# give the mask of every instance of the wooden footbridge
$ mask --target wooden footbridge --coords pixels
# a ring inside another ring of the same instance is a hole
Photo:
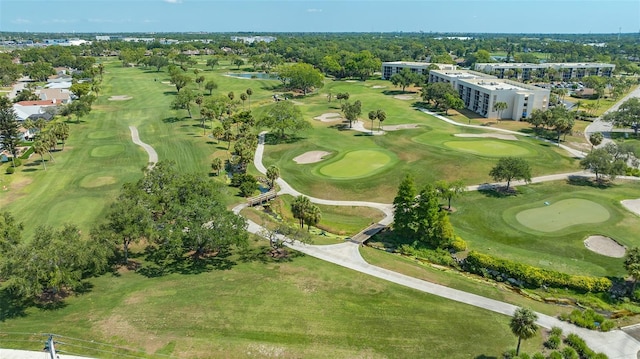
[[[374,223],[369,226],[349,239],[352,243],[361,244],[365,242],[373,236],[388,226],[378,223]]]
[[[261,204],[265,203],[277,197],[277,193],[274,189],[269,191],[253,197],[247,198],[247,205],[250,207]]]

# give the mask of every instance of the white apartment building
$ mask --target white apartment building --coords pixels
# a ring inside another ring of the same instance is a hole
[[[466,108],[479,114],[487,118],[493,118],[510,119],[518,121],[524,118],[529,118],[534,109],[547,110],[550,93],[548,89],[541,88],[503,79],[495,79],[475,78],[473,79],[460,79],[457,83],[456,89],[464,103]],[[493,108],[497,102],[505,102],[508,108],[500,113]]]
[[[382,79],[388,80],[395,74],[400,72],[406,68],[410,69],[412,72],[424,75],[427,75],[428,71],[428,67],[433,63],[421,62],[394,61],[396,62],[382,62]],[[454,70],[456,67],[456,65],[446,64],[434,64],[442,70],[446,69],[449,70]]]
[[[496,77],[491,75],[480,72],[462,69],[454,69],[452,70],[432,70],[429,72],[428,81],[430,83],[442,82],[451,84],[454,89],[458,89],[458,83],[460,80],[471,79],[496,79]]]
[[[512,77],[523,80],[529,80],[533,77],[540,78],[549,73],[549,69],[554,69],[562,81],[569,81],[591,75],[607,77],[611,77],[615,68],[615,64],[599,63],[544,63],[540,64],[524,63],[475,63],[475,70],[495,75],[499,78]]]

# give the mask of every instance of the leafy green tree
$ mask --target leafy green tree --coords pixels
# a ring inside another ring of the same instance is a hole
[[[624,102],[617,111],[611,112],[604,116],[603,120],[611,123],[617,127],[631,127],[637,137],[640,125],[640,99],[634,97]]]
[[[520,346],[522,340],[526,340],[534,337],[538,330],[538,326],[534,323],[538,318],[535,312],[528,308],[521,307],[515,310],[513,317],[512,316],[510,323],[510,327],[514,335],[518,336],[518,342],[516,352],[516,356],[520,355],[519,354]]]
[[[447,200],[448,204],[448,209],[451,209],[451,203],[452,199],[458,197],[463,194],[465,190],[464,181],[460,180],[449,182],[442,180],[435,183],[435,187],[438,194],[443,199]]]
[[[305,130],[310,127],[309,123],[305,121],[299,108],[294,105],[291,101],[279,101],[269,107],[265,114],[258,123],[259,126],[269,128],[277,133],[275,134],[281,139],[285,137],[286,131],[292,131],[296,132]]]
[[[178,94],[174,100],[171,108],[175,110],[183,109],[187,110],[189,118],[192,118],[191,107],[191,103],[195,100],[196,96],[194,92],[187,88],[180,92]]]
[[[178,93],[179,93],[181,89],[187,86],[192,80],[189,76],[183,73],[175,72],[174,71],[171,75],[170,80],[175,86]]]
[[[317,225],[320,221],[322,217],[321,211],[318,206],[311,204],[307,209],[304,214],[304,221],[307,225],[307,230],[310,231],[310,227],[313,226],[317,226]]]
[[[441,104],[441,108],[445,110],[445,114],[448,114],[448,109],[453,109],[458,110],[464,108],[464,103],[462,99],[457,95],[449,94],[451,93],[446,93],[444,97],[444,100]]]
[[[161,69],[161,68],[169,65],[169,61],[167,57],[158,55],[154,55],[150,57],[149,57],[147,61],[148,65],[156,68],[156,69],[158,73]]]
[[[376,112],[376,118],[378,119],[379,123],[379,132],[381,129],[381,123],[385,121],[387,116],[385,111],[381,109],[378,109]]]
[[[245,65],[245,62],[242,58],[238,57],[237,57],[232,60],[232,62],[235,66],[236,65],[238,70],[241,68],[239,67]]]
[[[459,97],[458,93],[452,88],[449,84],[441,82],[435,83],[429,83],[421,89],[421,96],[424,102],[431,102],[438,108],[443,108],[443,104],[447,102],[446,94],[453,96]]]
[[[12,156],[12,161],[14,161],[17,156],[17,152],[20,141],[20,137],[19,128],[14,110],[11,103],[5,95],[0,98],[0,143],[4,149],[6,149]]]
[[[417,194],[414,178],[407,174],[402,181],[399,186],[397,194],[393,201],[394,209],[394,220],[393,229],[398,235],[400,237],[405,239],[412,238],[415,232],[413,225],[415,221],[415,214],[413,210],[414,201]]]
[[[626,253],[624,263],[624,267],[628,275],[633,279],[632,294],[635,290],[636,285],[640,277],[640,247],[631,247]]]
[[[219,60],[217,57],[213,57],[208,59],[207,58],[206,66],[211,68],[212,71],[216,65],[217,67],[219,64]]]
[[[250,109],[251,107],[251,97],[253,93],[253,90],[251,88],[247,88],[245,92],[248,98],[249,104],[248,102],[249,108]]]
[[[205,87],[206,90],[209,91],[209,95],[212,95],[212,91],[218,88],[218,86],[216,82],[212,80],[208,80],[210,81],[206,82]]]
[[[244,104],[247,99],[248,99],[248,95],[245,93],[241,93],[240,95],[240,99],[242,103],[243,108],[244,108]]]
[[[358,116],[360,116],[361,112],[361,108],[362,106],[360,101],[356,100],[355,102],[351,103],[347,101],[341,107],[343,113],[345,117],[349,122],[349,128],[352,128],[352,123],[358,120]]]
[[[412,84],[419,84],[421,81],[421,76],[418,74],[413,72],[407,68],[403,68],[401,71],[391,76],[390,80],[394,86],[401,86],[403,93],[406,88]]]
[[[278,75],[283,81],[288,88],[301,90],[305,96],[311,89],[317,89],[323,86],[324,77],[320,71],[316,69],[311,65],[306,63],[297,63],[290,66],[283,66],[278,69]]]
[[[591,171],[596,175],[596,181],[600,182],[603,180],[603,176],[608,176],[612,181],[618,175],[620,175],[624,173],[626,166],[626,160],[622,158],[616,158],[608,148],[595,148],[580,161],[580,165],[583,169]]]
[[[273,165],[267,168],[266,176],[269,181],[270,190],[274,187],[275,182],[280,176],[280,170],[277,166]]]
[[[531,169],[528,163],[524,159],[516,157],[504,157],[499,159],[498,163],[491,170],[489,174],[495,181],[507,181],[506,191],[508,191],[510,187],[510,182],[515,179],[521,179],[528,183],[531,182]]]
[[[55,74],[55,71],[50,63],[39,60],[29,65],[24,67],[24,73],[28,76],[33,80],[38,81],[47,81],[48,77]]]

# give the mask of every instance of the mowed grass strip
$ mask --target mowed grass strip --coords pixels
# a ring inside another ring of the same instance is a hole
[[[419,292],[309,257],[299,257],[290,262],[264,264],[259,262],[239,263],[231,270],[215,271],[198,275],[172,275],[156,278],[146,278],[134,273],[125,272],[118,276],[105,276],[93,280],[94,289],[86,294],[68,299],[67,305],[55,311],[29,308],[27,317],[3,321],[3,332],[37,333],[50,332],[90,341],[105,342],[144,351],[149,354],[161,353],[183,358],[201,358],[222,357],[229,358],[264,357],[277,353],[279,357],[329,358],[341,357],[398,358],[465,358],[483,356],[493,357],[516,344],[508,325],[508,317]],[[0,337],[2,347],[25,347],[28,343],[11,341],[6,339],[25,339],[20,336]],[[102,358],[116,358],[120,355],[73,348],[77,352]],[[524,343],[524,350],[532,350],[541,343],[539,337]],[[42,350],[38,340],[28,348]],[[59,349],[73,351],[60,343]]]
[[[538,205],[540,207],[523,210],[516,215],[516,219],[523,225],[534,230],[544,232],[554,232],[571,226],[583,224],[604,222],[610,218],[609,211],[601,205],[592,201],[577,198],[563,200],[553,203],[546,202]]]

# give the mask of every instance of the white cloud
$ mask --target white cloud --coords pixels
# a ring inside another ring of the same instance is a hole
[[[182,3],[182,0],[164,0],[164,2],[172,4],[178,4]]]
[[[311,8],[306,10],[308,11],[306,12],[313,13],[318,13],[322,12],[322,9]]]
[[[12,20],[11,22],[15,24],[27,24],[31,23],[31,21],[27,19],[19,18]]]

